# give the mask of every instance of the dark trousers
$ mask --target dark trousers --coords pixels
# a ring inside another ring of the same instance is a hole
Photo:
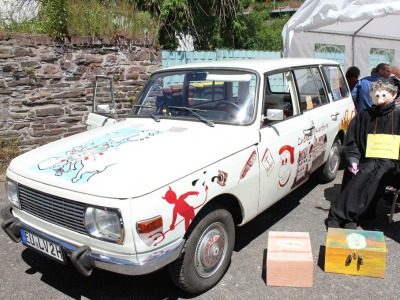
[[[336,220],[343,224],[350,222],[357,222],[360,215],[367,211],[369,207],[374,207],[384,193],[386,186],[392,184],[393,178],[397,171],[397,167],[393,160],[386,159],[368,159],[360,162],[359,166],[360,172],[356,175],[352,174],[346,169],[344,172],[341,190],[339,197],[332,203],[327,220]]]

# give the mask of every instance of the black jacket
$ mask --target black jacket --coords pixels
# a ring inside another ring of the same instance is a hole
[[[364,110],[359,113],[351,120],[345,138],[343,146],[343,153],[349,167],[354,162],[358,164],[362,161],[368,159],[365,156],[367,144],[367,135],[371,133],[382,134],[393,134],[400,135],[400,109],[396,107],[395,103],[393,102],[382,107],[374,105],[368,109]],[[399,160],[395,160],[398,164]]]

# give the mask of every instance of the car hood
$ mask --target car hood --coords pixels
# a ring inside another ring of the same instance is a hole
[[[8,170],[29,179],[68,190],[104,197],[117,198],[130,198],[142,196],[203,168],[213,163],[253,145],[258,143],[258,132],[251,126],[216,125],[212,128],[203,123],[166,120],[159,122],[149,119],[128,119],[113,125],[99,128],[72,136],[46,145],[21,155],[13,160]]]

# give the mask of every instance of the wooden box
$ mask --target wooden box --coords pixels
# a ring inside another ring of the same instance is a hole
[[[325,265],[325,271],[330,272],[364,276],[384,278],[386,266],[386,247],[383,233],[378,231],[367,231],[329,228],[326,242]]]
[[[307,287],[312,287],[313,283],[313,260],[309,233],[303,232],[275,232],[271,231],[268,235],[267,265],[266,268],[266,281],[267,285],[276,286]]]

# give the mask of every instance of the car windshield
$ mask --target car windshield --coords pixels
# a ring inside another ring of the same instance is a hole
[[[194,119],[205,122],[212,127],[214,123],[226,122],[238,124],[246,124],[252,121],[254,115],[255,99],[256,75],[248,72],[233,70],[217,70],[203,69],[194,71],[193,70],[173,71],[157,73],[152,75],[139,100],[132,109],[131,115],[149,116],[158,122],[165,118],[187,118]]]

